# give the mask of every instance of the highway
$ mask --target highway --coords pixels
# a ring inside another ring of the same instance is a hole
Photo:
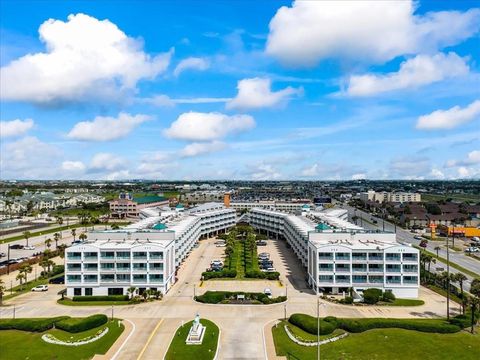
[[[366,229],[379,230],[383,230],[391,232],[395,232],[396,230],[397,241],[401,243],[414,245],[418,246],[421,241],[414,238],[415,235],[408,231],[387,221],[383,221],[381,218],[373,216],[366,212],[347,205],[342,205],[341,207],[349,211],[349,220],[353,222],[352,217],[356,215],[358,218],[356,223]],[[467,257],[463,252],[455,251],[450,249],[449,254],[450,261],[480,276],[480,261]],[[443,241],[428,241],[427,250],[435,254],[436,254],[435,247],[439,246],[441,248],[439,251],[439,256],[443,258],[447,258],[446,245]],[[436,264],[432,264],[431,269],[439,272],[446,271],[446,264],[436,259]],[[463,273],[469,280],[465,289],[469,289],[470,282],[473,278],[471,275]],[[453,273],[461,272],[451,266],[449,270]],[[377,221],[377,224],[373,224],[372,219]]]

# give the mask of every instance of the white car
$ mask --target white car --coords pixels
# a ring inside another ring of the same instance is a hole
[[[268,296],[268,298],[272,298],[272,292],[270,288],[265,288],[264,290],[264,294]]]
[[[35,250],[35,246],[25,246],[24,245],[23,250]]]
[[[48,285],[39,285],[31,289],[32,292],[39,292],[48,291]]]
[[[226,243],[219,243],[215,245],[217,246],[215,247],[226,247]]]
[[[223,266],[223,262],[219,260],[214,260],[211,262],[211,266]]]

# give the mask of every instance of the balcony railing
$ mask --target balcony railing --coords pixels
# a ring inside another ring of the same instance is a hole
[[[352,261],[364,261],[368,258],[365,256],[352,256]]]
[[[350,283],[350,279],[336,279],[336,283]]]
[[[387,254],[386,259],[388,261],[399,261],[401,260],[400,256],[388,256]]]
[[[397,273],[401,272],[401,269],[399,268],[388,268],[387,266],[386,272],[393,272]]]
[[[388,280],[387,278],[386,283],[389,284],[400,284],[401,282],[401,280]]]
[[[94,283],[98,282],[98,279],[96,278],[94,279],[84,279],[84,282],[89,283]]]
[[[84,256],[84,260],[92,260],[97,261],[98,259],[98,257],[96,256]]]
[[[383,272],[383,268],[369,268],[368,272]]]
[[[409,273],[414,273],[418,272],[418,269],[416,268],[408,268],[404,267],[403,271]]]
[[[345,268],[337,267],[336,270],[336,272],[350,272],[350,268]]]

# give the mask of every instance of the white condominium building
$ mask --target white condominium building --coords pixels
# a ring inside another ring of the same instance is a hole
[[[372,231],[366,230],[339,217],[333,216],[336,212],[308,212],[301,215],[286,214],[275,211],[260,209],[254,209],[249,214],[250,224],[256,228],[267,231],[285,239],[307,270],[310,285],[321,292],[334,293],[346,292],[352,287],[359,293],[368,288],[379,288],[383,290],[391,290],[397,297],[406,298],[418,298],[419,276],[419,251],[415,248],[398,243],[394,233]]]
[[[278,211],[291,212],[301,210],[306,207],[310,207],[311,205],[304,202],[294,202],[263,200],[255,202],[249,202],[235,201],[231,200],[230,207],[237,210],[250,210],[255,208],[270,209],[274,209]]]
[[[381,203],[386,202],[398,202],[402,203],[407,202],[421,202],[421,193],[393,192],[376,192],[372,190],[368,190],[370,191],[360,193],[359,198],[363,201],[373,201]]]
[[[164,295],[174,283],[176,269],[184,261],[200,238],[212,236],[235,225],[236,215],[234,210],[226,208],[220,203],[209,203],[182,212],[154,210],[143,214],[159,215],[147,217],[135,223],[118,230],[96,231],[89,232],[86,242],[67,248],[65,257],[67,296],[100,295],[125,295],[129,287],[136,287],[142,292],[147,289],[161,290]]]

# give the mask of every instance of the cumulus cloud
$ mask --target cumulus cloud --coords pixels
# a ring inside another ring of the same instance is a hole
[[[66,22],[59,20],[49,19],[42,24],[39,29],[40,40],[45,44],[46,52],[28,54],[13,61],[1,68],[0,87],[2,100],[23,101],[46,105],[54,105],[65,102],[79,102],[89,100],[107,100],[116,99],[121,94],[134,90],[138,81],[142,79],[153,79],[168,68],[173,50],[156,56],[150,56],[143,51],[141,42],[128,36],[113,23],[108,20],[100,20],[84,14],[71,14]]]
[[[175,67],[174,72],[174,76],[178,76],[183,72],[186,70],[196,70],[203,71],[209,68],[209,63],[206,59],[202,58],[194,57],[190,57],[185,59],[184,59]]]
[[[83,172],[86,168],[85,164],[83,162],[79,161],[66,161],[62,162],[62,170],[64,170],[68,172]]]
[[[480,150],[475,150],[468,153],[466,158],[462,160],[451,160],[447,161],[446,166],[447,167],[468,166],[473,165],[480,164]]]
[[[232,99],[230,98],[217,98],[209,97],[187,98],[171,98],[168,96],[163,94],[159,94],[151,97],[137,99],[138,102],[145,103],[160,107],[172,107],[178,104],[195,104],[218,103],[223,103]]]
[[[318,175],[320,170],[320,166],[316,163],[312,165],[305,168],[301,171],[301,175],[305,177],[311,177],[316,176]]]
[[[443,80],[444,79],[464,75],[469,72],[469,68],[464,59],[453,53],[444,54],[440,53],[433,56],[424,55],[420,55],[401,63],[399,71],[383,75],[377,75],[371,74],[350,76],[347,93],[352,96],[369,96],[390,91],[418,87]]]
[[[177,139],[193,141],[210,141],[223,138],[230,134],[243,132],[251,129],[255,127],[255,122],[252,116],[246,115],[233,115],[231,116],[216,112],[207,113],[189,112],[180,115],[164,133],[167,137]]]
[[[226,148],[226,143],[219,141],[214,141],[210,142],[201,143],[195,142],[187,145],[180,151],[180,155],[184,157],[191,157],[205,154],[220,151]]]
[[[2,178],[25,179],[50,179],[59,177],[58,168],[58,162],[61,152],[57,147],[43,142],[37,138],[32,136],[28,136],[15,141],[3,144],[0,149],[0,173]]]
[[[89,170],[91,172],[98,172],[111,171],[109,172],[117,171],[125,169],[127,165],[126,161],[122,157],[109,153],[96,153],[93,157],[90,163]]]
[[[366,174],[364,173],[355,173],[357,174],[353,174],[351,177],[352,180],[362,180],[366,179]]]
[[[421,179],[432,170],[431,169],[430,159],[426,157],[420,156],[400,156],[402,157],[397,157],[391,160],[389,165],[390,175],[391,178],[412,179]]]
[[[453,11],[431,12],[424,15],[415,15],[416,3],[412,0],[407,1],[357,1],[349,2],[348,6],[339,1],[295,1],[291,7],[282,6],[272,19],[269,26],[270,30],[266,47],[266,53],[277,58],[282,62],[291,66],[313,66],[325,58],[342,58],[378,62],[383,62],[401,55],[432,51],[456,44],[476,33],[480,25],[480,9],[472,9],[465,12]]]
[[[0,121],[0,138],[13,137],[23,135],[31,129],[34,125],[34,120],[30,119],[21,120],[19,119],[8,121]]]
[[[243,110],[256,109],[275,106],[283,104],[289,100],[293,96],[302,94],[303,90],[300,88],[295,88],[289,87],[272,93],[271,86],[271,80],[267,78],[252,78],[250,79],[244,79],[239,81],[237,85],[238,92],[237,96],[226,104],[226,109],[238,109]]]
[[[85,121],[77,123],[67,135],[71,139],[87,141],[108,141],[122,138],[126,136],[142,123],[151,119],[150,116],[140,114],[136,115],[131,115],[127,113],[120,113],[117,118],[98,116],[92,121]]]
[[[275,168],[275,167],[270,164],[266,164],[262,163],[255,166],[251,167],[250,174],[252,180],[261,181],[276,180],[282,177],[281,173]]]
[[[417,129],[427,130],[446,129],[451,129],[475,119],[480,115],[480,100],[476,100],[464,108],[457,106],[455,106],[447,110],[438,110],[426,115],[420,116],[418,119],[416,126]]]

